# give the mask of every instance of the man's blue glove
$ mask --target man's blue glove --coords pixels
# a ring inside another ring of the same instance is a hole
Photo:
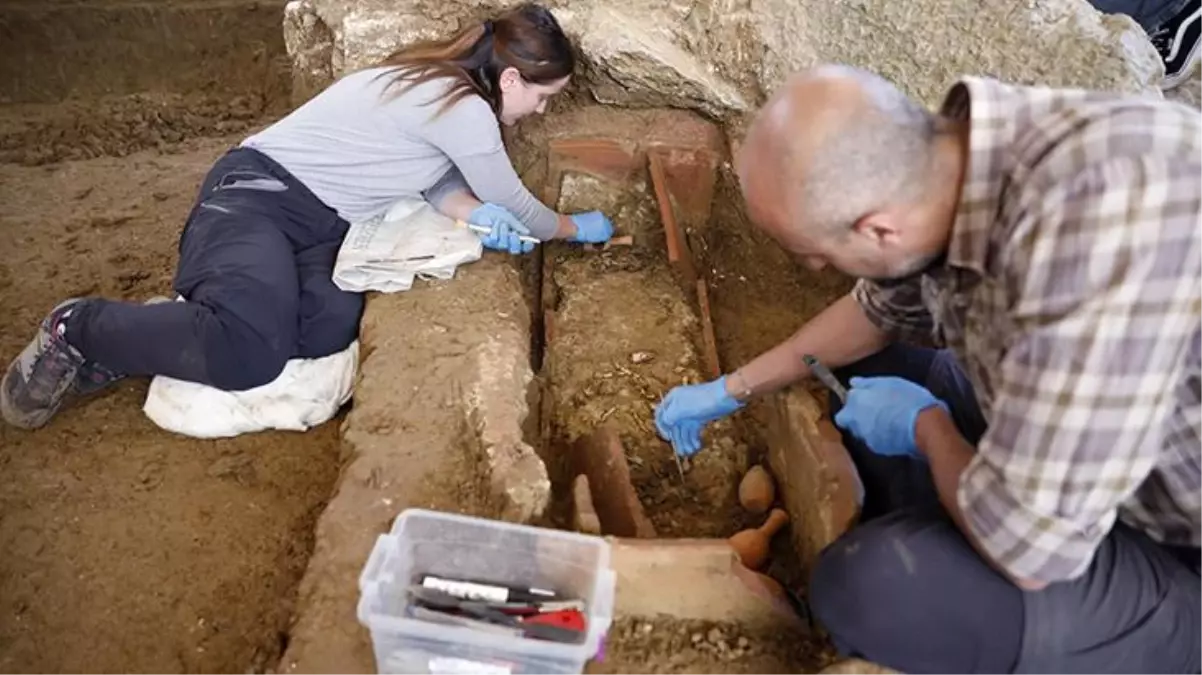
[[[679,386],[672,389],[657,407],[655,414],[655,422],[658,433],[665,440],[671,441],[677,455],[690,456],[701,450],[701,433],[707,423],[731,414],[744,405],[726,392],[726,376],[714,380],[703,384]]]
[[[899,377],[853,377],[850,381],[851,386],[845,403],[834,419],[835,423],[861,440],[875,453],[888,456],[919,456],[915,435],[915,426],[920,412],[936,405],[947,411],[947,406],[924,387]]]
[[[535,243],[528,241],[522,241],[520,237],[529,235],[530,231],[523,223],[506,209],[496,204],[486,203],[478,207],[469,214],[468,221],[472,224],[490,228],[489,234],[481,236],[482,244],[489,249],[507,251],[512,254],[528,253],[534,249]]]
[[[576,235],[569,240],[584,243],[605,243],[613,236],[613,226],[610,220],[600,211],[589,211],[569,216],[577,230]]]

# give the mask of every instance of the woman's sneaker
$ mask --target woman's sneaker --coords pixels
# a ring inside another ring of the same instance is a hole
[[[0,413],[9,424],[26,429],[35,429],[45,425],[60,407],[66,394],[70,391],[84,360],[79,351],[67,343],[65,336],[66,321],[80,300],[71,298],[55,307],[41,323],[33,339],[9,366],[0,383]]]
[[[1202,2],[1193,1],[1186,4],[1181,11],[1153,33],[1150,37],[1153,44],[1159,53],[1165,65],[1165,74],[1162,89],[1172,89],[1186,81],[1192,73],[1199,60],[1199,46],[1202,35]]]

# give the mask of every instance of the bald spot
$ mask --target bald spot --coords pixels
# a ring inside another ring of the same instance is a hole
[[[773,95],[757,115],[746,136],[737,161],[739,174],[743,183],[753,189],[747,198],[763,205],[766,217],[763,224],[770,226],[788,221],[789,186],[797,186],[805,175],[805,160],[820,148],[821,140],[831,134],[843,133],[854,112],[864,107],[866,97],[858,84],[845,78],[823,75],[809,71],[793,76]]]
[[[750,214],[764,228],[778,234],[782,228],[799,227],[827,230],[852,224],[860,215],[907,190],[927,158],[934,118],[886,81],[873,74],[841,66],[821,66],[790,77],[759,112],[748,131],[736,162]]]

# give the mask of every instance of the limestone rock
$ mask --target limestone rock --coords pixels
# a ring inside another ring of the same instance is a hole
[[[673,41],[671,33],[662,34],[663,24],[644,10],[634,13],[599,3],[588,12],[583,20],[565,20],[565,30],[572,34],[592,68],[587,78],[589,90],[598,102],[626,106],[690,108],[714,117],[747,110],[748,106],[741,92],[715,72],[711,64],[703,62]]]
[[[528,414],[526,391],[533,378],[525,347],[529,339],[507,315],[497,322],[494,334],[474,349],[476,378],[471,381],[466,398],[466,407],[475,424],[479,440],[483,448],[491,492],[500,505],[504,519],[523,522],[542,515],[550,499],[551,486],[545,466],[532,447],[523,441],[522,425]],[[520,294],[521,288],[515,272],[508,270],[503,280],[510,282],[513,292]]]
[[[817,0],[753,0],[762,34],[766,37],[762,82],[769,90],[791,71],[821,61],[849,63],[876,71],[928,105],[937,105],[954,79],[964,74],[984,75],[1016,83],[1155,93],[1164,68],[1141,28],[1130,17],[1101,15],[1085,0],[1029,0],[1005,3],[952,0],[917,0],[901,3],[888,0],[856,0],[834,3]]]
[[[310,0],[291,0],[284,8],[284,33],[285,44],[292,61],[292,102],[299,104],[318,92],[333,79],[332,70],[333,36],[329,28],[316,14]]]
[[[590,67],[585,86],[598,101],[628,106],[692,108],[714,116],[746,110],[747,104],[740,90],[714,73],[711,63],[701,61],[674,42],[675,32],[663,28],[671,21],[654,7],[632,4],[619,9],[599,2],[571,2],[557,11],[559,21],[580,46]],[[400,47],[421,40],[449,34],[509,3],[461,2],[437,4],[424,0],[355,0],[336,2],[329,0],[291,0],[285,25],[286,40],[297,76],[306,92],[310,81],[324,76],[328,81],[352,70],[368,66]],[[323,68],[316,63],[324,52],[327,63]]]
[[[362,359],[354,406],[343,425],[344,468],[328,505],[317,521],[313,553],[299,589],[287,650],[275,672],[375,672],[367,631],[354,619],[359,592],[356,582],[378,535],[390,527],[398,514],[411,507],[519,521],[540,515],[550,494],[546,470],[520,433],[527,411],[527,387],[532,376],[529,362],[529,315],[518,272],[508,256],[488,255],[458,270],[453,281],[419,282],[406,293],[369,294],[361,327]]]
[[[618,105],[687,107],[732,121],[757,104],[791,72],[822,62],[842,62],[879,72],[928,105],[937,104],[953,80],[964,74],[986,75],[1017,83],[1141,92],[1158,97],[1163,68],[1144,32],[1129,17],[1099,14],[1086,0],[1024,0],[1009,3],[956,0],[845,0],[548,0],[567,32],[577,39],[585,56],[584,85],[599,101]],[[299,77],[313,79],[327,72],[319,62],[328,51],[329,78],[369,64],[413,40],[447,34],[518,0],[293,0],[286,26],[288,46]],[[324,31],[307,22],[323,22]]]

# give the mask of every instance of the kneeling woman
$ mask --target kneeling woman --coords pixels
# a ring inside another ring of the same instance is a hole
[[[503,147],[499,124],[512,125],[530,114],[543,112],[548,100],[566,86],[575,64],[573,48],[550,11],[529,3],[467,30],[448,41],[422,44],[398,52],[376,67],[349,74],[280,121],[226,153],[208,174],[183,231],[174,289],[185,301],[143,305],[92,298],[66,300],[45,317],[35,338],[10,365],[0,387],[0,411],[10,424],[31,429],[45,425],[69,393],[90,394],[128,375],[163,375],[229,390],[244,390],[274,381],[289,359],[322,357],[343,350],[356,338],[363,306],[362,295],[340,291],[331,280],[335,258],[350,223],[378,215],[404,196],[422,196],[447,215],[489,228],[484,245],[518,254],[532,249],[520,236],[600,243],[611,237],[612,223],[598,211],[561,216],[540,203],[522,184]]]

